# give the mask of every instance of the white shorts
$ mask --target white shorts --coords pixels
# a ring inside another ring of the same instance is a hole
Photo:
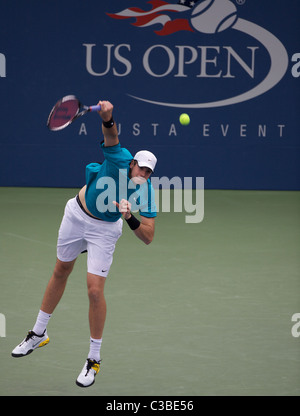
[[[123,222],[121,218],[115,222],[108,222],[95,219],[87,215],[80,207],[75,197],[67,202],[59,231],[57,245],[57,256],[59,260],[66,262],[76,259],[80,253],[87,250],[87,272],[102,276],[107,277],[109,270],[111,266],[116,243],[122,233]]]

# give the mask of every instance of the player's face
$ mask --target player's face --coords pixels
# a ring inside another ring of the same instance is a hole
[[[136,161],[132,161],[130,165],[129,177],[134,181],[132,182],[138,183],[136,184],[141,184],[147,181],[149,178],[152,172],[152,170],[150,168],[146,167],[139,167],[138,163]]]

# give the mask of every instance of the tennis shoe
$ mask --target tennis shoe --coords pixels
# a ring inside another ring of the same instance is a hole
[[[30,354],[31,353],[36,349],[44,346],[48,344],[49,342],[49,338],[47,334],[47,330],[45,330],[43,334],[40,336],[35,333],[36,332],[30,331],[29,331],[25,339],[17,346],[16,346],[11,355],[14,357],[22,357]]]
[[[95,377],[98,373],[100,369],[100,366],[101,360],[99,361],[92,360],[88,358],[85,363],[83,368],[76,381],[76,384],[81,387],[88,387],[95,383]]]

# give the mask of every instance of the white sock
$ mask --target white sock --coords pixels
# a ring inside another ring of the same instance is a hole
[[[90,349],[89,351],[88,358],[96,361],[100,361],[100,351],[102,342],[102,338],[100,339],[95,339],[90,337]]]
[[[33,328],[33,332],[34,332],[38,335],[42,335],[44,332],[51,317],[51,314],[46,313],[41,310],[40,310],[38,314],[36,322]]]

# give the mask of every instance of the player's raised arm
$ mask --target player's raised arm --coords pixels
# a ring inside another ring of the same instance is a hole
[[[104,141],[105,147],[115,146],[119,143],[117,127],[113,119],[113,105],[108,101],[99,101],[98,105],[101,105],[101,111],[99,111],[99,113],[103,121],[102,124],[102,130],[104,137]]]

